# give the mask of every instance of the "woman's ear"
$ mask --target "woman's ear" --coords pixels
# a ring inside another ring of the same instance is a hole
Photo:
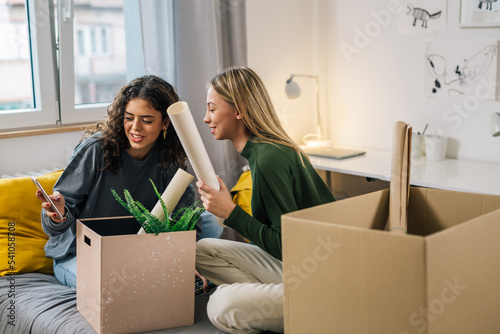
[[[236,108],[236,118],[237,120],[241,120],[243,118],[243,114],[238,110]]]

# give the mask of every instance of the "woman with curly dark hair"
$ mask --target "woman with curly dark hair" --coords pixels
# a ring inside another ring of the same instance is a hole
[[[166,110],[171,104],[178,101],[179,99],[173,87],[162,79],[158,77],[150,75],[139,78],[134,80],[120,90],[112,104],[108,108],[108,117],[107,121],[98,123],[95,129],[86,132],[91,135],[98,132],[102,132],[103,143],[102,143],[105,162],[104,170],[109,168],[113,171],[116,172],[123,162],[120,157],[122,150],[134,151],[134,145],[138,141],[130,138],[126,128],[131,120],[130,113],[126,113],[126,108],[129,102],[135,103],[140,100],[156,111],[160,112],[160,117],[155,124],[155,131],[159,130],[157,126],[161,125],[161,131],[163,131],[163,138],[154,136],[143,151],[148,152],[153,140],[159,146],[160,156],[160,165],[167,168],[171,163],[174,167],[181,168],[185,167],[186,155],[178,137],[173,127],[169,127],[170,123]]]
[[[99,122],[95,128],[87,132],[85,138],[76,147],[68,165],[54,186],[54,192],[51,196],[58,210],[65,215],[59,220],[48,202],[37,191],[37,196],[42,202],[42,225],[46,234],[50,237],[45,247],[46,256],[54,259],[54,274],[61,284],[72,287],[76,286],[76,218],[124,216],[130,214],[112,197],[111,188],[122,194],[125,188],[131,193],[132,197],[151,209],[158,200],[149,180],[153,181],[159,191],[163,192],[179,168],[186,169],[186,154],[166,112],[168,107],[179,100],[174,88],[164,80],[156,76],[148,75],[133,80],[119,91],[114,100],[107,110],[108,116],[105,122]],[[194,200],[194,191],[190,185],[183,195],[174,211],[193,204]],[[197,228],[198,236],[201,232],[201,224],[217,224],[212,214],[204,213]],[[211,229],[212,237],[219,237],[222,228]]]

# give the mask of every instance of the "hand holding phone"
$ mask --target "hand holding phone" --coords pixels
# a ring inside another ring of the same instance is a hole
[[[63,220],[64,218],[62,214],[59,211],[47,193],[36,178],[35,177],[31,177],[32,182],[35,184],[42,194],[46,202],[49,202],[52,208],[55,212],[57,214],[57,218]]]

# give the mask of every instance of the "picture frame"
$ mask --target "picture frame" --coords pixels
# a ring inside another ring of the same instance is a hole
[[[485,0],[461,0],[459,26],[462,28],[470,28],[493,27],[500,27],[500,2],[496,2]]]

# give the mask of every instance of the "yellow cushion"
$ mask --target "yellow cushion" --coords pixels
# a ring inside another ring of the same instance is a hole
[[[251,171],[246,171],[241,174],[239,179],[236,184],[231,190],[231,193],[233,197],[233,202],[241,207],[245,211],[252,216],[251,208],[252,186]]]
[[[37,189],[28,176],[8,179],[0,179],[0,260],[0,276],[19,273],[38,272],[52,274],[53,270],[52,259],[45,257],[44,248],[48,237],[43,231],[41,224],[41,201],[36,198]],[[49,194],[63,170],[36,177]]]

